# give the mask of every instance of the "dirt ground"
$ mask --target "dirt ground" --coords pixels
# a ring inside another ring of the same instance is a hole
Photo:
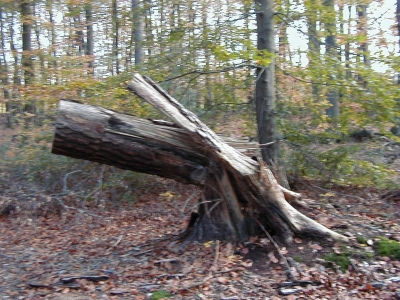
[[[92,206],[81,207],[72,204],[72,200],[65,198],[66,209],[41,211],[37,209],[26,212],[3,214],[0,221],[0,299],[79,299],[158,299],[169,296],[174,299],[400,299],[400,262],[390,258],[378,256],[374,250],[377,235],[400,240],[400,202],[397,197],[384,199],[381,195],[365,189],[342,190],[328,193],[309,183],[300,190],[308,207],[299,210],[321,223],[350,237],[353,242],[349,245],[339,245],[334,243],[297,236],[293,245],[286,246],[279,244],[279,253],[271,240],[264,236],[255,237],[246,243],[215,242],[183,244],[176,237],[186,226],[188,215],[183,213],[196,205],[198,191],[195,187],[182,185],[170,180],[147,177],[153,188],[144,190],[134,203],[128,201],[106,202],[106,207]],[[350,252],[351,264],[346,272],[328,267],[324,258],[327,253]],[[3,178],[1,197],[11,196],[10,182]],[[356,242],[357,235],[365,237],[369,242],[364,245]],[[288,268],[294,277],[288,285]],[[371,253],[368,257],[359,253]]]

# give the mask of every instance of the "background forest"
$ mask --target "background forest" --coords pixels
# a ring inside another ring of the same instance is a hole
[[[131,299],[262,299],[280,299],[285,288],[306,299],[364,299],[369,296],[381,299],[399,298],[400,252],[399,218],[400,172],[400,0],[198,0],[85,0],[0,0],[0,264],[0,295],[7,299]],[[276,245],[272,238],[253,237],[247,243],[211,242],[181,246],[175,240],[199,204],[200,192],[196,187],[91,162],[50,154],[59,99],[71,99],[147,119],[163,119],[162,115],[127,89],[126,84],[136,72],[149,76],[216,132],[250,147],[259,147],[249,141],[257,141],[256,86],[268,68],[275,76],[264,80],[275,84],[277,134],[290,187],[302,194],[305,206],[298,207],[308,217],[349,238],[350,245],[328,244],[296,235],[292,246]],[[257,49],[259,4],[274,5],[275,51]],[[292,274],[309,282],[299,290],[280,284]],[[54,282],[71,274],[86,274],[69,282]],[[89,271],[97,276],[85,276]]]
[[[1,153],[3,162],[22,167],[21,172],[34,177],[39,170],[53,171],[55,162],[66,168],[65,158],[54,158],[48,152],[58,100],[68,98],[106,107],[125,113],[153,118],[159,116],[146,105],[130,94],[123,84],[137,70],[158,82],[187,108],[193,111],[218,132],[231,136],[256,136],[254,89],[257,78],[256,69],[266,66],[275,59],[277,120],[289,176],[293,179],[303,176],[341,184],[387,187],[397,183],[398,171],[393,163],[400,156],[397,146],[399,131],[400,67],[398,30],[400,26],[395,3],[385,1],[275,1],[276,54],[257,49],[256,25],[256,6],[253,1],[45,1],[3,1],[0,5],[0,35],[2,51],[0,57],[1,115],[4,128],[15,128],[12,134],[2,140]],[[367,146],[352,142],[370,140],[374,141]]]

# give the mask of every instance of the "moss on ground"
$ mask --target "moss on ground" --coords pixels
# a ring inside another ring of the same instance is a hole
[[[383,256],[387,256],[396,259],[400,259],[400,243],[394,240],[390,240],[386,238],[380,237],[380,241],[377,242],[376,246],[376,250],[379,255]]]

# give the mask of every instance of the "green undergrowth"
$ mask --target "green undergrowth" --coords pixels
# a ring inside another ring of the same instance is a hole
[[[162,290],[157,290],[159,291],[155,291],[151,296],[150,299],[153,300],[157,300],[161,299],[168,298],[172,297],[172,293],[171,295],[168,291]]]
[[[324,258],[324,259],[326,262],[326,266],[329,267],[334,268],[338,267],[344,272],[348,270],[348,266],[352,263],[350,263],[350,259],[348,258],[348,254],[344,254],[328,253]]]
[[[324,256],[325,264],[328,267],[336,269],[338,268],[342,270],[343,272],[347,271],[351,263],[350,259],[354,258],[357,260],[364,260],[369,261],[374,259],[376,253],[380,256],[385,256],[389,257],[393,259],[400,259],[400,242],[382,237],[378,237],[374,239],[375,241],[374,248],[373,252],[369,252],[362,248],[360,249],[347,246],[347,247],[344,246],[340,247],[340,251],[332,252]],[[364,237],[359,235],[357,238],[357,242],[361,245],[366,246],[368,239]]]
[[[366,144],[346,144],[316,147],[315,144],[302,146],[290,143],[287,143],[285,154],[287,173],[295,178],[303,178],[312,180],[316,180],[339,186],[372,187],[379,190],[386,189],[396,189],[400,187],[398,175],[395,169],[391,168],[390,164],[384,162],[383,155],[374,150],[367,150]]]
[[[377,253],[381,256],[387,256],[396,259],[400,259],[400,242],[393,240],[388,239],[383,237],[379,237],[380,240],[376,243],[376,249]]]
[[[371,261],[374,257],[374,253],[369,252],[362,248],[361,249],[348,246],[341,246],[339,251],[332,252],[325,255],[323,258],[326,261],[325,266],[331,268],[335,269],[339,269],[344,272],[346,272],[351,264],[350,259],[362,260]],[[362,244],[366,243],[366,240],[359,239],[364,243],[358,243]]]

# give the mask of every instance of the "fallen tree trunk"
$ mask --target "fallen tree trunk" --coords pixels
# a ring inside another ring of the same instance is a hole
[[[291,242],[293,235],[311,235],[317,237],[326,237],[347,242],[347,238],[328,229],[300,213],[286,201],[285,197],[297,197],[298,195],[280,187],[271,172],[263,163],[244,155],[229,145],[198,119],[196,115],[186,109],[148,78],[144,78],[136,74],[127,87],[140,97],[147,101],[171,119],[175,123],[145,120],[121,114],[101,108],[67,101],[61,101],[57,121],[52,153],[85,159],[116,166],[125,169],[148,173],[175,179],[181,182],[203,186],[203,194],[199,202],[198,212],[192,215],[190,226],[184,235],[187,240],[205,240],[216,239],[244,241],[259,231],[258,221],[272,234],[279,236],[286,242]]]

